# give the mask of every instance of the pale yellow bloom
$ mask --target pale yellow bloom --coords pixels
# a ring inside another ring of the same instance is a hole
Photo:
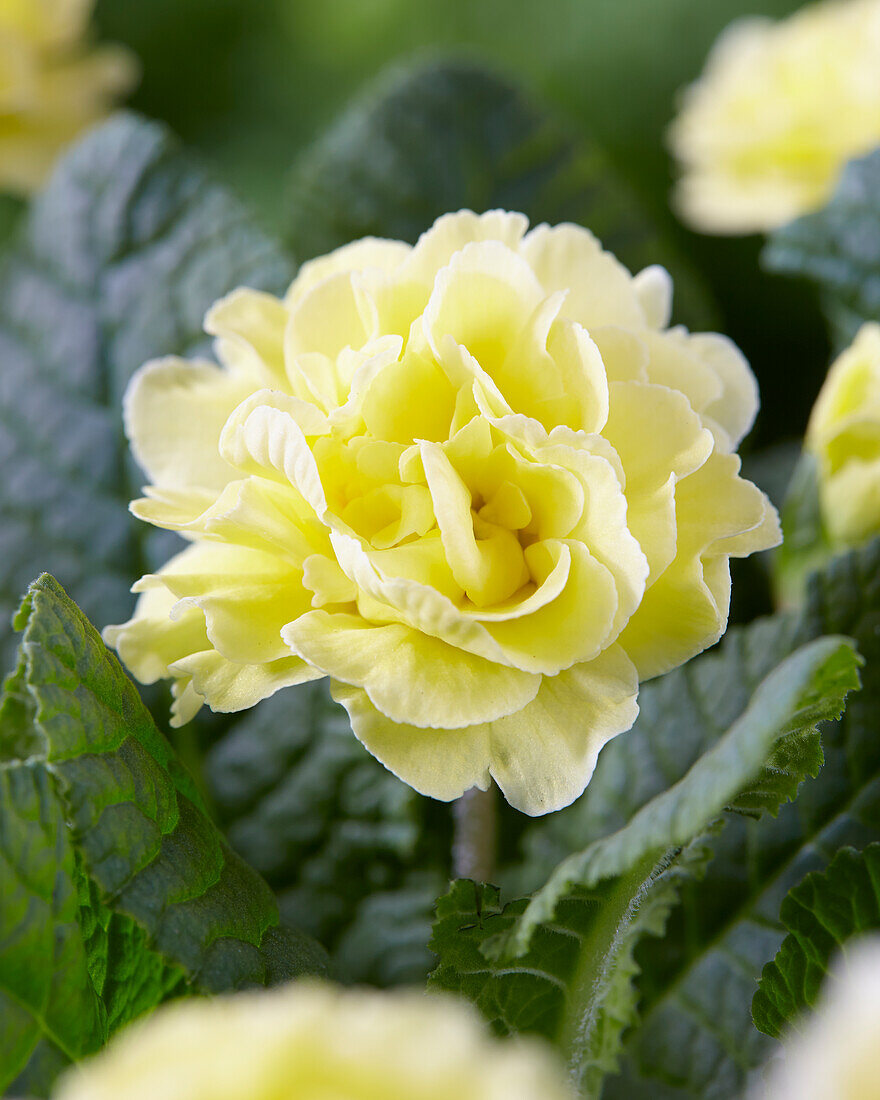
[[[880,937],[872,937],[847,948],[845,959],[841,958],[831,970],[823,988],[820,1002],[801,1029],[784,1043],[782,1057],[774,1060],[765,1082],[753,1093],[753,1100],[880,1100]]]
[[[585,230],[571,225],[528,229],[522,214],[445,215],[414,246],[367,238],[304,266],[284,301],[245,289],[213,307],[206,322],[222,366],[171,359],[145,365],[125,396],[125,421],[135,456],[153,483],[132,507],[136,516],[189,538],[192,545],[135,587],[142,595],[132,621],[104,634],[142,681],[174,677],[176,723],[185,722],[205,700],[217,711],[239,710],[283,687],[326,675],[368,751],[417,790],[446,801],[494,777],[511,803],[531,815],[559,808],[584,791],[602,745],[635,721],[638,680],[666,671],[713,643],[726,627],[730,585],[728,560],[777,543],[777,516],[761,492],[740,477],[736,449],[758,406],[754,377],[737,349],[725,338],[667,328],[671,287],[666,271],[652,267],[634,278]]]
[[[805,447],[818,457],[820,501],[824,525],[833,542],[854,545],[880,532],[880,325],[869,323],[862,327],[853,343],[832,365],[812,412],[805,440]]]
[[[158,1010],[152,1017],[125,1030],[106,1050],[63,1078],[54,1100],[481,1100],[574,1100],[548,1050],[530,1041],[496,1040],[467,1005],[448,997],[412,992],[343,991],[329,985],[294,983],[278,990],[202,1000],[189,1000]]]
[[[0,190],[26,193],[40,186],[62,148],[83,130],[106,114],[115,99],[132,84],[136,70],[130,54],[117,47],[90,48],[86,37],[93,0],[0,0]]]
[[[681,111],[670,132],[670,142],[683,170],[674,200],[682,216],[697,229],[715,233],[747,233],[772,229],[823,205],[831,194],[846,162],[880,145],[880,0],[829,0],[803,8],[781,23],[754,17],[734,23],[719,37],[700,79],[685,92]]]

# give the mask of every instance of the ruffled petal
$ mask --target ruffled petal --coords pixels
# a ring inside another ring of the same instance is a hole
[[[375,270],[386,272],[395,271],[412,253],[411,246],[400,241],[371,237],[366,237],[345,245],[324,256],[308,261],[302,265],[285,298],[285,306],[292,308],[313,288],[330,277],[341,273],[360,272]]]
[[[516,249],[528,227],[528,219],[522,214],[494,210],[479,215],[467,210],[444,215],[437,219],[429,230],[421,235],[405,265],[405,278],[432,287],[437,272],[448,264],[455,254],[471,243],[483,241],[500,242],[510,249]]]
[[[169,670],[180,677],[200,701],[204,700],[213,711],[223,713],[237,712],[249,708],[283,688],[297,685],[320,678],[323,674],[310,667],[299,658],[291,656],[260,664],[240,664],[230,661],[214,650],[206,650],[181,659]],[[171,725],[184,725],[191,709],[183,699],[179,713]]]
[[[486,790],[490,782],[490,731],[486,724],[450,730],[434,730],[394,723],[374,707],[364,689],[331,681],[331,696],[348,711],[353,732],[369,752],[394,774],[418,792],[441,801],[452,801],[474,786]]]
[[[288,312],[281,301],[272,295],[241,287],[214,304],[206,315],[204,326],[207,333],[220,339],[219,355],[223,361],[237,363],[256,379],[261,379],[260,385],[278,388],[286,379],[283,354],[284,334],[288,319]]]
[[[230,661],[240,664],[257,664],[289,656],[289,651],[281,638],[281,627],[311,608],[311,593],[303,586],[301,571],[277,555],[245,547],[206,542],[196,544],[174,558],[157,574],[145,576],[138,584],[140,591],[158,584],[164,586],[180,601],[172,614],[179,614],[184,609],[198,606],[204,614],[207,635],[213,647]]]
[[[510,805],[534,817],[564,808],[581,795],[591,779],[600,750],[613,737],[631,728],[638,714],[638,678],[635,667],[619,646],[611,647],[590,663],[578,664],[553,678],[545,677],[535,700],[514,715],[492,723],[490,730],[491,773]]]
[[[534,272],[546,293],[566,291],[564,315],[590,330],[595,326],[616,325],[641,327],[645,322],[645,314],[631,274],[612,254],[603,250],[599,241],[588,230],[573,224],[563,224],[552,227],[542,224],[529,231],[518,251]]]
[[[331,614],[318,609],[285,626],[282,634],[290,649],[320,671],[338,680],[364,689],[373,705],[390,720],[423,728],[459,728],[510,714],[526,705],[536,695],[542,678],[484,660],[400,624],[375,626],[352,614]]]

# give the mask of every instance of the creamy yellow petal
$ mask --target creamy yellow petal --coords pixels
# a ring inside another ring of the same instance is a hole
[[[487,525],[485,537],[477,538],[471,511],[472,499],[470,493],[439,444],[422,442],[420,451],[445,552],[455,579],[473,603],[481,607],[494,605],[510,597],[530,579],[522,550],[515,533]]]
[[[637,667],[640,680],[648,679],[677,667],[716,642],[726,629],[729,606],[729,570],[727,588],[719,587],[717,570],[727,570],[727,557],[717,558],[712,564],[714,585],[707,584],[703,563],[698,556],[675,560],[647,590],[640,606],[618,639],[619,643]]]
[[[345,347],[358,348],[380,335],[374,304],[353,273],[340,272],[316,284],[294,303],[290,311],[284,339],[284,358],[288,375],[293,382],[298,372],[297,358],[303,354],[317,353],[334,360]]]
[[[320,678],[323,674],[311,668],[299,658],[290,656],[259,664],[240,664],[230,661],[214,650],[206,650],[181,659],[171,667],[172,673],[188,678],[191,691],[206,702],[213,711],[223,713],[235,712],[249,708],[283,688],[300,684]],[[176,725],[186,724],[188,708],[184,700]]]
[[[645,314],[630,273],[611,253],[603,251],[600,242],[586,229],[573,224],[563,224],[552,227],[542,224],[531,230],[520,245],[519,253],[534,272],[546,292],[566,291],[563,314],[589,330],[594,326],[607,325],[639,326],[645,323]]]
[[[468,210],[444,215],[437,219],[431,228],[421,235],[406,264],[406,277],[432,287],[437,272],[450,262],[454,254],[473,242],[486,241],[499,242],[515,250],[528,227],[528,220],[521,214],[497,210],[476,214]]]
[[[126,433],[135,459],[153,483],[170,488],[198,488],[219,491],[236,475],[219,453],[219,438],[226,420],[238,404],[253,393],[254,381],[248,375],[228,372],[210,363],[170,358],[148,363],[135,373],[126,392],[123,409]]]
[[[683,328],[661,331],[645,330],[641,336],[649,354],[646,369],[649,382],[668,387],[685,395],[693,409],[700,414],[706,413],[708,409],[720,407],[725,395],[723,382],[716,371],[708,367],[698,355],[691,343],[691,337]]]
[[[722,387],[721,395],[704,407],[702,412],[722,427],[727,434],[729,442],[729,449],[735,449],[752,427],[759,407],[759,399],[757,383],[746,359],[730,339],[720,334],[690,334],[687,340],[688,349],[718,377]]]
[[[151,684],[169,675],[169,666],[178,660],[208,646],[204,614],[197,608],[191,608],[171,619],[171,612],[178,600],[165,586],[157,585],[140,593],[132,619],[125,623],[106,627],[102,635],[106,645],[116,649],[124,663],[142,683]]]
[[[448,336],[468,351],[503,390],[503,379],[497,376],[522,329],[524,320],[532,314],[546,296],[529,265],[514,252],[496,240],[466,244],[437,275],[432,293],[422,318],[422,328],[435,358],[442,358],[442,340]]]
[[[242,356],[242,364],[254,378],[262,379],[261,385],[277,388],[286,380],[282,345],[289,314],[281,301],[270,294],[242,288],[234,291],[213,305],[205,317],[204,329],[207,333],[219,337],[229,357]],[[226,358],[220,349],[221,358]]]
[[[308,261],[302,265],[286,296],[285,304],[291,308],[314,287],[334,275],[352,272],[362,272],[366,270],[394,271],[408,258],[412,250],[410,245],[398,241],[372,237],[366,237],[345,245],[324,256]]]
[[[289,656],[280,634],[282,626],[311,608],[311,593],[303,587],[301,571],[282,558],[259,550],[216,543],[198,543],[174,558],[156,576],[142,579],[141,586],[160,582],[182,602],[177,608],[199,607],[204,613],[208,638],[213,646],[229,660],[241,664],[255,664]]]
[[[485,724],[450,730],[428,729],[394,723],[374,707],[364,689],[331,681],[332,696],[348,712],[353,732],[369,752],[390,771],[420,793],[442,801],[452,801],[474,786],[486,790],[491,780],[489,770],[491,761],[489,729]]]
[[[540,685],[541,677],[490,662],[399,624],[375,626],[352,614],[329,614],[321,610],[310,612],[283,628],[283,638],[293,652],[333,679],[364,689],[373,705],[391,721],[422,727],[455,729],[514,713],[533,699]]]
[[[641,306],[646,324],[651,328],[664,329],[669,325],[672,311],[673,283],[668,271],[660,265],[653,265],[645,268],[633,277],[632,284]]]
[[[574,664],[593,659],[613,637],[620,595],[613,574],[593,556],[585,545],[574,540],[566,540],[565,544],[571,556],[570,572],[565,587],[556,598],[528,615],[486,624],[486,631],[517,668],[552,676]],[[526,556],[532,560],[537,553],[553,554],[552,540],[529,548]]]
[[[148,498],[133,502],[131,509],[136,516],[163,528],[178,531],[187,538],[206,538],[276,554],[298,567],[308,555],[328,551],[329,543],[326,531],[302,497],[291,486],[253,476],[247,479],[230,482],[217,498],[205,507],[202,495],[165,492],[151,490]]]
[[[880,460],[866,461],[854,459],[837,473],[827,479],[820,488],[823,515],[831,537],[839,543],[854,544],[862,541],[880,531]]]
[[[685,477],[703,464],[712,452],[714,443],[711,433],[705,429],[684,395],[666,387],[635,382],[617,382],[610,387],[611,399],[609,419],[602,435],[612,444],[620,458],[626,476],[626,490],[628,498],[643,492],[650,493],[666,482],[671,472],[678,479]]]
[[[511,806],[534,817],[564,808],[581,795],[591,779],[600,750],[613,737],[631,728],[638,714],[638,678],[635,667],[619,646],[613,646],[589,663],[576,665],[555,677],[545,677],[535,700],[514,715],[494,722],[490,727],[491,773]]]

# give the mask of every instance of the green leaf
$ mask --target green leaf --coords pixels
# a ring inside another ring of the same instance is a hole
[[[880,321],[880,154],[880,149],[847,165],[833,196],[825,208],[795,221],[775,232],[763,252],[763,262],[772,271],[809,278],[819,284],[825,309],[837,346],[843,348],[851,342],[860,326],[867,321]]]
[[[813,872],[788,893],[782,904],[780,915],[788,933],[774,960],[764,968],[759,988],[752,1002],[753,1020],[761,1031],[775,1038],[798,1026],[805,1012],[816,1005],[819,992],[832,960],[851,938],[880,929],[880,843],[873,843],[860,852],[850,848],[840,850],[823,873]]]
[[[18,667],[8,680],[0,712],[0,895],[0,994],[19,1007],[0,1014],[0,1083],[40,1094],[63,1064],[97,1048],[116,1028],[170,996],[186,991],[218,992],[243,986],[270,984],[324,968],[320,949],[310,939],[281,924],[273,892],[257,873],[232,852],[205,813],[199,795],[119,665],[90,624],[53,578],[44,575],[31,586],[15,623],[23,633]],[[14,756],[26,748],[26,761]]]
[[[325,253],[359,237],[371,235],[413,241],[442,214],[465,207],[478,211],[501,208],[525,212],[533,223],[573,221],[586,226],[633,271],[657,262],[668,267],[675,280],[683,315],[693,324],[704,321],[710,310],[703,290],[668,242],[656,232],[631,189],[620,179],[597,148],[575,136],[531,102],[514,85],[475,64],[460,60],[445,60],[392,69],[351,106],[315,146],[307,150],[294,169],[289,205],[292,246],[301,258]]]
[[[241,717],[206,754],[204,772],[211,798],[233,848],[261,872],[277,892],[284,918],[315,936],[330,949],[339,978],[383,985],[422,981],[432,965],[427,946],[433,901],[444,885],[450,838],[444,808],[422,798],[378,763],[352,735],[347,713],[331,700],[325,682],[318,681],[275,696]]]
[[[632,1021],[633,946],[643,934],[659,932],[676,894],[677,880],[685,873],[700,873],[706,861],[708,836],[722,816],[734,811],[751,815],[778,812],[779,806],[794,797],[802,780],[817,773],[822,759],[815,722],[840,715],[847,692],[858,686],[857,657],[849,640],[833,636],[814,641],[790,656],[763,681],[742,715],[721,738],[697,759],[683,778],[640,808],[623,828],[564,860],[539,892],[499,911],[497,893],[459,882],[440,903],[432,946],[441,959],[432,981],[439,986],[469,994],[500,1030],[541,1032],[562,1047],[573,1078],[589,1096],[598,1095],[603,1076],[614,1068],[623,1028]]]
[[[0,1006],[0,1095],[18,1078],[22,1091],[44,1095],[57,1071],[74,1060],[97,1049],[106,1035],[106,1013],[89,976],[88,955],[81,929],[75,852],[51,779],[42,763],[32,762],[0,765]]]
[[[876,735],[880,702],[880,542],[835,559],[809,582],[806,607],[800,615],[784,614],[729,634],[719,652],[704,656],[641,692],[642,718],[665,698],[668,712],[681,714],[680,731],[696,725],[711,739],[714,715],[728,705],[728,697],[749,689],[765,668],[781,660],[793,647],[828,631],[851,635],[866,660],[862,690],[851,698],[841,721],[822,730],[825,764],[819,780],[802,787],[796,803],[783,807],[777,819],[731,821],[712,843],[712,859],[703,880],[683,882],[681,903],[672,914],[662,941],[645,939],[637,950],[641,1021],[628,1043],[621,1076],[606,1081],[605,1100],[726,1100],[745,1091],[772,1050],[773,1043],[754,1028],[749,1009],[763,966],[773,958],[786,934],[778,915],[783,898],[809,871],[823,869],[841,846],[863,847],[880,839],[880,744]],[[600,804],[610,806],[615,788],[631,803],[629,780],[639,793],[679,771],[679,745],[686,756],[691,752],[689,739],[676,739],[673,726],[659,722],[649,731],[655,741],[632,747],[640,763],[629,766],[622,761],[623,738],[612,744],[594,779]]]
[[[0,667],[12,664],[14,640],[5,627],[27,583],[39,569],[55,573],[100,625],[126,618],[130,609],[129,584],[143,571],[149,551],[125,508],[140,478],[129,465],[121,427],[121,395],[131,373],[147,359],[167,353],[190,354],[205,349],[201,327],[204,312],[214,300],[241,283],[278,292],[290,280],[291,264],[249,220],[239,204],[182,153],[163,127],[123,113],[90,133],[63,159],[44,193],[36,200],[0,270],[0,452],[6,473],[0,492],[0,552],[5,563],[0,591]]]

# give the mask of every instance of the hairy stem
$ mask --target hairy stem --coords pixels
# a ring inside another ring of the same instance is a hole
[[[453,805],[454,827],[452,858],[454,877],[472,879],[477,882],[490,883],[495,873],[497,830],[497,814],[495,784],[491,784],[485,792],[475,787],[465,792]]]

